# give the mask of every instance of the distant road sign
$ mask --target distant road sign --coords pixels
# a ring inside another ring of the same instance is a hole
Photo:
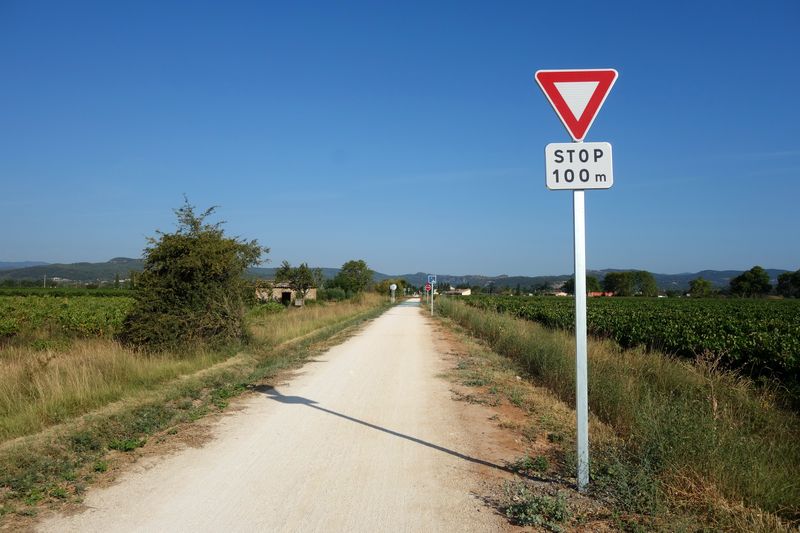
[[[576,141],[582,141],[587,133],[618,76],[617,70],[612,69],[598,69],[594,70],[541,70],[536,72],[535,77],[537,82],[571,136]]]
[[[429,283],[428,282],[425,286],[425,290],[429,292],[431,291],[432,285]]]
[[[389,287],[391,291],[395,291],[397,289],[397,285],[395,284],[391,284]]]
[[[431,284],[435,284],[437,283],[436,276],[437,275],[428,275],[428,283]]]
[[[606,142],[587,142],[583,143],[552,143],[547,145],[545,150],[546,170],[546,185],[549,190],[559,190],[609,189],[613,184],[612,146]]]

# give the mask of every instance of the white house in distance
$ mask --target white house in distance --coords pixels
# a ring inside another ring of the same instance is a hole
[[[445,295],[460,296],[470,296],[471,294],[471,290],[470,288],[466,288],[464,289],[451,289],[444,292]]]

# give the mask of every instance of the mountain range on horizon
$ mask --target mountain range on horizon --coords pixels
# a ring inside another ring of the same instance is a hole
[[[30,261],[18,262],[0,262],[0,280],[41,280],[44,276],[85,283],[90,282],[112,282],[116,275],[126,279],[131,271],[142,271],[144,262],[140,259],[117,257],[106,262],[94,263],[84,262],[65,264]],[[440,283],[447,283],[453,286],[464,285],[485,287],[491,284],[499,288],[519,286],[525,288],[538,287],[544,284],[554,285],[572,278],[571,274],[535,276],[512,276],[460,275],[440,274],[436,277]],[[710,281],[717,287],[726,287],[732,278],[741,274],[742,270],[703,270],[698,272],[673,274],[652,273],[660,289],[665,290],[686,290],[691,280],[701,277]],[[377,282],[386,279],[404,279],[413,286],[422,286],[427,280],[428,273],[422,272],[393,275],[375,272],[374,278]],[[253,267],[248,272],[251,276],[264,279],[274,278],[276,267]],[[587,275],[594,276],[600,279],[607,273],[634,269],[587,270]],[[779,275],[788,270],[776,269],[766,269],[770,276],[771,282],[775,284]],[[339,268],[321,268],[326,279],[330,279],[339,272]]]

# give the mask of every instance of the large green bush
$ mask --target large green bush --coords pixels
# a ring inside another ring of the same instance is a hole
[[[124,323],[119,338],[124,344],[147,349],[167,349],[190,345],[221,344],[244,338],[244,298],[248,285],[242,276],[248,267],[258,264],[263,253],[269,252],[254,240],[246,241],[225,236],[220,223],[208,224],[204,220],[215,211],[213,207],[198,215],[188,201],[176,211],[179,228],[173,233],[157,232],[157,238],[151,238],[144,254],[144,271],[137,280],[136,304]]]

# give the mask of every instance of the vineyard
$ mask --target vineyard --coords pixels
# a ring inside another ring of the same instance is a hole
[[[709,354],[718,357],[727,367],[744,369],[756,375],[779,376],[795,384],[800,376],[800,300],[700,299],[606,298],[590,298],[586,307],[589,334],[613,339],[625,347],[643,346],[686,357]],[[503,297],[481,296],[468,299],[469,304],[479,308],[508,313],[521,318],[539,322],[549,327],[567,329],[574,328],[574,299],[543,297]]]
[[[118,331],[134,302],[131,297],[110,297],[78,296],[64,297],[42,296],[1,296],[0,301],[0,340],[23,336],[70,337],[99,337],[112,335]]]

